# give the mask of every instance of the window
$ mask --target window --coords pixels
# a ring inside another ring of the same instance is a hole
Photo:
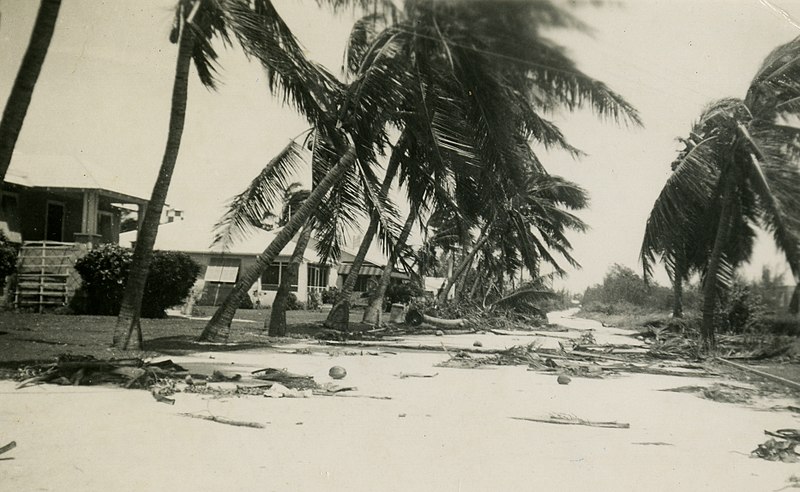
[[[323,265],[313,264],[308,264],[308,287],[327,287],[328,283],[330,267]]]
[[[236,258],[212,257],[210,260],[206,270],[204,280],[209,282],[230,283],[235,283],[238,277],[238,272],[241,264],[241,260]]]
[[[0,210],[0,220],[5,221],[9,230],[19,233],[20,229],[20,223],[18,203],[18,195],[15,193],[3,192],[1,197]]]
[[[373,287],[376,282],[374,276],[359,274],[354,287],[354,292],[367,292]]]
[[[274,291],[278,289],[282,278],[288,272],[289,264],[287,263],[273,263],[266,269],[261,278],[261,290],[267,290]],[[298,275],[298,265],[294,265],[295,280],[291,286],[291,291],[295,293],[298,289],[297,281]]]

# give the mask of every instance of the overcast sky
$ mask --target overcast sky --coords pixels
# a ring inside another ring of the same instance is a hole
[[[611,263],[622,263],[639,271],[638,252],[647,215],[670,170],[677,148],[675,137],[684,136],[706,103],[725,96],[743,97],[751,79],[764,57],[775,47],[800,34],[800,2],[785,0],[629,0],[621,6],[581,7],[575,12],[595,29],[592,35],[558,31],[549,35],[568,49],[583,71],[608,84],[640,110],[646,128],[620,128],[586,113],[553,115],[572,143],[589,154],[578,163],[559,153],[543,156],[549,170],[580,183],[592,193],[591,209],[579,215],[593,227],[587,234],[574,236],[575,255],[584,266],[561,284],[576,291],[600,281]],[[26,154],[72,154],[113,171],[118,180],[136,184],[148,195],[161,161],[167,130],[176,47],[168,42],[174,1],[102,2],[98,0],[63,0],[59,21],[17,148]],[[208,92],[192,77],[183,142],[168,202],[187,211],[188,219],[214,224],[226,199],[241,190],[270,157],[307,126],[304,121],[267,93],[262,70],[231,49],[220,58],[222,84],[217,92]],[[316,2],[285,0],[276,4],[311,56],[338,73],[344,45],[352,19],[346,15],[334,16],[316,7]],[[0,101],[5,102],[30,34],[38,2],[27,0],[0,0]],[[785,269],[774,247],[765,241],[758,249],[751,273],[759,271],[762,264]]]

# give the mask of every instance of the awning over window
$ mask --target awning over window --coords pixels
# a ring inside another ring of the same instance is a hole
[[[209,265],[206,270],[204,280],[210,282],[231,283],[235,283],[238,275],[239,265]]]
[[[371,266],[362,266],[359,271],[359,275],[370,276],[381,276],[383,273],[383,267]],[[345,275],[349,274],[352,268],[352,264],[350,263],[339,265],[338,272],[341,275]],[[406,274],[398,271],[394,271],[391,276],[394,278],[399,278],[406,279],[410,277]]]
[[[382,267],[362,265],[359,271],[359,275],[376,276],[382,275],[383,268]],[[338,271],[339,274],[349,274],[352,268],[352,264],[348,263],[339,266]]]

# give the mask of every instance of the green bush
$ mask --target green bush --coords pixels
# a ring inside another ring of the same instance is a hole
[[[340,291],[335,287],[330,287],[321,293],[322,304],[334,304]]]
[[[302,309],[302,303],[299,302],[295,293],[289,293],[287,297],[286,306],[287,311],[293,310],[297,310]]]
[[[6,277],[15,273],[18,253],[18,247],[16,244],[9,242],[4,233],[0,230],[0,289],[5,288]]]
[[[720,331],[734,333],[750,333],[759,332],[764,329],[764,323],[765,307],[760,295],[754,293],[748,286],[741,283],[736,283],[722,295],[716,311],[716,318],[720,326]]]
[[[91,251],[76,262],[75,268],[81,276],[83,293],[76,295],[71,306],[77,314],[116,315],[119,311],[132,260],[132,250],[115,245],[104,245]],[[174,252],[155,251],[153,257],[143,299],[141,316],[149,318],[166,317],[166,308],[179,304],[188,296],[195,281],[201,270],[200,266],[184,253]]]
[[[149,318],[161,318],[166,317],[165,309],[180,304],[189,294],[202,268],[185,253],[172,251],[155,251],[150,268],[142,305],[142,316]]]
[[[412,299],[422,295],[422,291],[417,285],[410,282],[392,282],[387,287],[384,299],[384,304],[388,304],[389,306],[394,303],[401,303],[406,304],[410,303]]]

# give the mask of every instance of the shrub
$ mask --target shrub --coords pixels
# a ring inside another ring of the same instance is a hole
[[[752,292],[749,287],[740,283],[735,283],[730,289],[721,296],[716,312],[716,318],[720,325],[720,330],[724,332],[741,333],[751,333],[761,331],[764,327],[763,321],[765,312],[765,306],[760,296]]]
[[[101,315],[116,315],[119,311],[132,260],[132,250],[115,245],[104,245],[91,251],[76,262],[75,268],[83,279],[82,290],[75,297],[70,306],[78,313]],[[141,316],[146,317],[166,317],[165,309],[180,303],[188,296],[201,270],[200,266],[184,253],[155,251],[145,288]]]
[[[243,296],[239,303],[238,309],[254,309],[254,305],[252,300],[250,296],[248,295],[244,295],[246,296]]]
[[[322,291],[321,295],[322,303],[327,304],[334,304],[340,291],[335,287],[329,287],[326,291]]]
[[[301,303],[299,303],[297,297],[295,293],[289,293],[287,298],[286,305],[286,310],[296,310],[301,309]]]
[[[9,242],[4,233],[0,230],[0,290],[5,287],[6,277],[15,273],[18,253],[18,246],[13,243]]]
[[[398,303],[408,304],[413,299],[422,295],[422,290],[415,284],[408,282],[391,282],[386,290],[384,302],[389,304]]]
[[[75,270],[81,275],[83,292],[76,295],[73,307],[78,313],[101,315],[114,315],[118,314],[132,259],[132,250],[115,245],[102,245],[81,258],[75,263]]]
[[[165,309],[180,304],[189,294],[202,268],[185,253],[170,251],[155,251],[145,289],[142,307],[142,317],[157,318],[166,317]]]

